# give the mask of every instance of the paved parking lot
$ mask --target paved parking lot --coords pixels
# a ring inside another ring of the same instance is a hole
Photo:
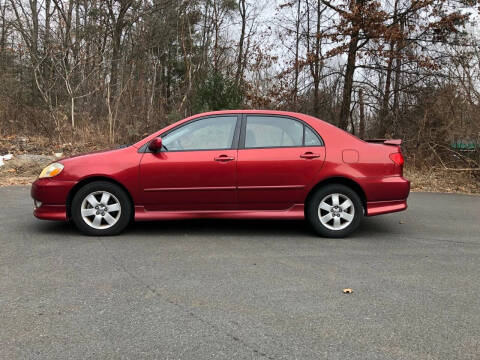
[[[112,358],[207,359],[480,359],[480,196],[417,193],[411,195],[408,212],[366,219],[357,233],[350,238],[337,240],[316,238],[303,222],[254,221],[213,221],[163,222],[134,224],[123,236],[107,238],[83,237],[69,224],[39,221],[33,218],[28,187],[3,187],[0,191],[0,359],[108,359]],[[353,288],[354,294],[343,295],[342,288]]]

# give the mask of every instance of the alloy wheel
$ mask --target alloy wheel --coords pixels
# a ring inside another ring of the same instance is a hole
[[[321,200],[318,209],[318,216],[322,225],[331,230],[335,230],[336,231],[344,229],[350,225],[354,219],[355,215],[355,207],[349,197],[340,193],[334,193],[326,196]]]
[[[112,193],[105,191],[95,191],[86,196],[82,202],[81,207],[81,215],[84,222],[91,227],[95,229],[107,229],[115,225],[121,217],[121,206],[119,200]]]

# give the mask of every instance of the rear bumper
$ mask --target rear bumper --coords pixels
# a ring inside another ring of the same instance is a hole
[[[367,216],[371,216],[395,212],[402,211],[407,209],[407,200],[410,190],[410,181],[400,176],[393,176],[380,179],[377,181],[368,183],[366,189],[367,199],[372,199],[367,202]]]
[[[401,200],[406,200],[410,191],[410,181],[400,176],[388,176],[390,177],[368,178],[364,178],[360,183],[365,192],[368,202],[388,201]]]
[[[371,216],[395,212],[402,211],[407,209],[407,203],[406,198],[405,200],[385,201],[367,202],[367,216]]]
[[[63,221],[67,220],[66,201],[70,191],[76,183],[75,181],[63,181],[45,178],[47,179],[38,179],[32,184],[31,191],[31,197],[35,200],[43,204],[38,207],[34,207],[33,215],[39,219],[52,220],[59,220]]]

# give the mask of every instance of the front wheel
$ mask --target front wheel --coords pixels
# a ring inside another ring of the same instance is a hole
[[[341,238],[349,235],[358,227],[363,217],[363,208],[361,200],[357,193],[347,186],[339,184],[331,184],[317,190],[311,197],[306,205],[306,216],[309,222],[317,233],[321,236],[335,238]]]
[[[115,235],[123,231],[130,221],[132,212],[132,206],[129,198],[125,191],[118,185],[105,181],[97,181],[88,184],[81,188],[75,195],[72,202],[71,212],[73,221],[79,230],[85,234],[98,236],[105,235]]]

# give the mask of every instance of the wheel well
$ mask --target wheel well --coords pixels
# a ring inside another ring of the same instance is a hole
[[[81,188],[87,184],[97,181],[105,181],[120,186],[126,193],[129,199],[132,206],[132,217],[134,213],[134,203],[130,193],[124,185],[119,182],[107,177],[96,176],[94,177],[90,177],[82,180],[75,185],[70,191],[67,197],[66,205],[67,217],[69,220],[71,217],[71,206],[73,199],[75,195]]]
[[[359,184],[352,180],[347,178],[341,177],[332,177],[334,178],[329,178],[322,181],[315,185],[310,191],[305,201],[305,205],[309,201],[310,197],[314,194],[316,190],[324,186],[331,184],[341,184],[347,186],[356,192],[359,196],[362,202],[363,207],[365,212],[367,203],[366,196],[364,191]]]

